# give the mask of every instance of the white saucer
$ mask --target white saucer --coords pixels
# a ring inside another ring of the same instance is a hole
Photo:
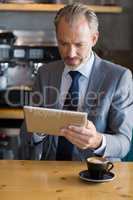
[[[88,182],[94,182],[98,183],[107,182],[111,181],[116,177],[114,173],[110,172],[105,173],[102,179],[92,179],[91,180],[90,175],[88,171],[89,170],[84,170],[80,172],[79,173],[80,179],[81,179]]]

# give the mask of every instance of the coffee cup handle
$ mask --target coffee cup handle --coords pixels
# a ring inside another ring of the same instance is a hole
[[[107,172],[110,172],[113,168],[114,166],[112,162],[108,162],[107,165]]]

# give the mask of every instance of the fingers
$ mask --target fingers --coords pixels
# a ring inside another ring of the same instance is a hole
[[[68,131],[65,136],[66,138],[67,139],[72,143],[82,149],[86,148],[86,144],[85,146],[86,142],[86,138],[84,136],[71,131],[70,130],[68,134]]]
[[[76,129],[76,127],[73,127],[71,130],[66,128],[62,129],[61,131],[62,135],[72,143],[82,149],[87,148],[87,147],[89,143],[89,136],[86,132],[85,129],[82,129],[82,133],[80,132],[76,132],[80,130]]]
[[[73,132],[76,132],[80,134],[85,134],[83,135],[87,134],[87,131],[85,127],[82,127],[70,125],[69,127],[68,125],[68,129]]]
[[[67,135],[66,139],[67,139],[72,143],[81,149],[82,149],[86,148],[84,144],[79,138],[75,138],[69,135]]]
[[[68,128],[70,130],[76,132],[80,134],[82,134],[86,135],[87,134],[88,135],[90,131],[90,135],[91,134],[91,130],[95,128],[94,124],[90,121],[88,120],[87,119],[87,123],[86,127],[80,126],[69,125]]]
[[[87,123],[86,127],[85,127],[70,125],[68,127],[64,127],[60,132],[62,136],[63,136],[67,139],[72,143],[78,147],[82,149],[90,148],[95,146],[95,141],[97,137],[97,134],[96,129],[93,123],[88,120]]]
[[[86,128],[90,129],[94,127],[94,125],[91,121],[87,120],[87,123]]]

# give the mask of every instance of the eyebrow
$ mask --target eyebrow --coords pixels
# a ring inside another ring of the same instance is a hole
[[[78,41],[80,42],[76,42],[73,44],[88,44],[88,41]],[[69,43],[69,42],[61,40],[58,40],[58,42],[65,43]]]

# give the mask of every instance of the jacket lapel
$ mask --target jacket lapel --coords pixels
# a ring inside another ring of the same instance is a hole
[[[57,110],[58,106],[60,89],[62,74],[65,66],[63,62],[61,61],[62,62],[58,62],[58,65],[54,67],[54,72],[52,73],[50,73],[48,84],[48,86],[49,86],[47,95],[48,99],[47,98],[48,103],[48,107],[51,108],[56,108]]]
[[[92,67],[92,72],[91,72],[88,86],[85,97],[84,102],[84,104],[82,108],[83,111],[88,113],[89,115],[91,114],[95,114],[90,112],[93,110],[95,110],[94,108],[99,105],[98,104],[99,99],[104,92],[103,89],[104,89],[103,84],[105,78],[105,74],[102,70],[102,59],[95,54],[95,58],[94,63]]]

